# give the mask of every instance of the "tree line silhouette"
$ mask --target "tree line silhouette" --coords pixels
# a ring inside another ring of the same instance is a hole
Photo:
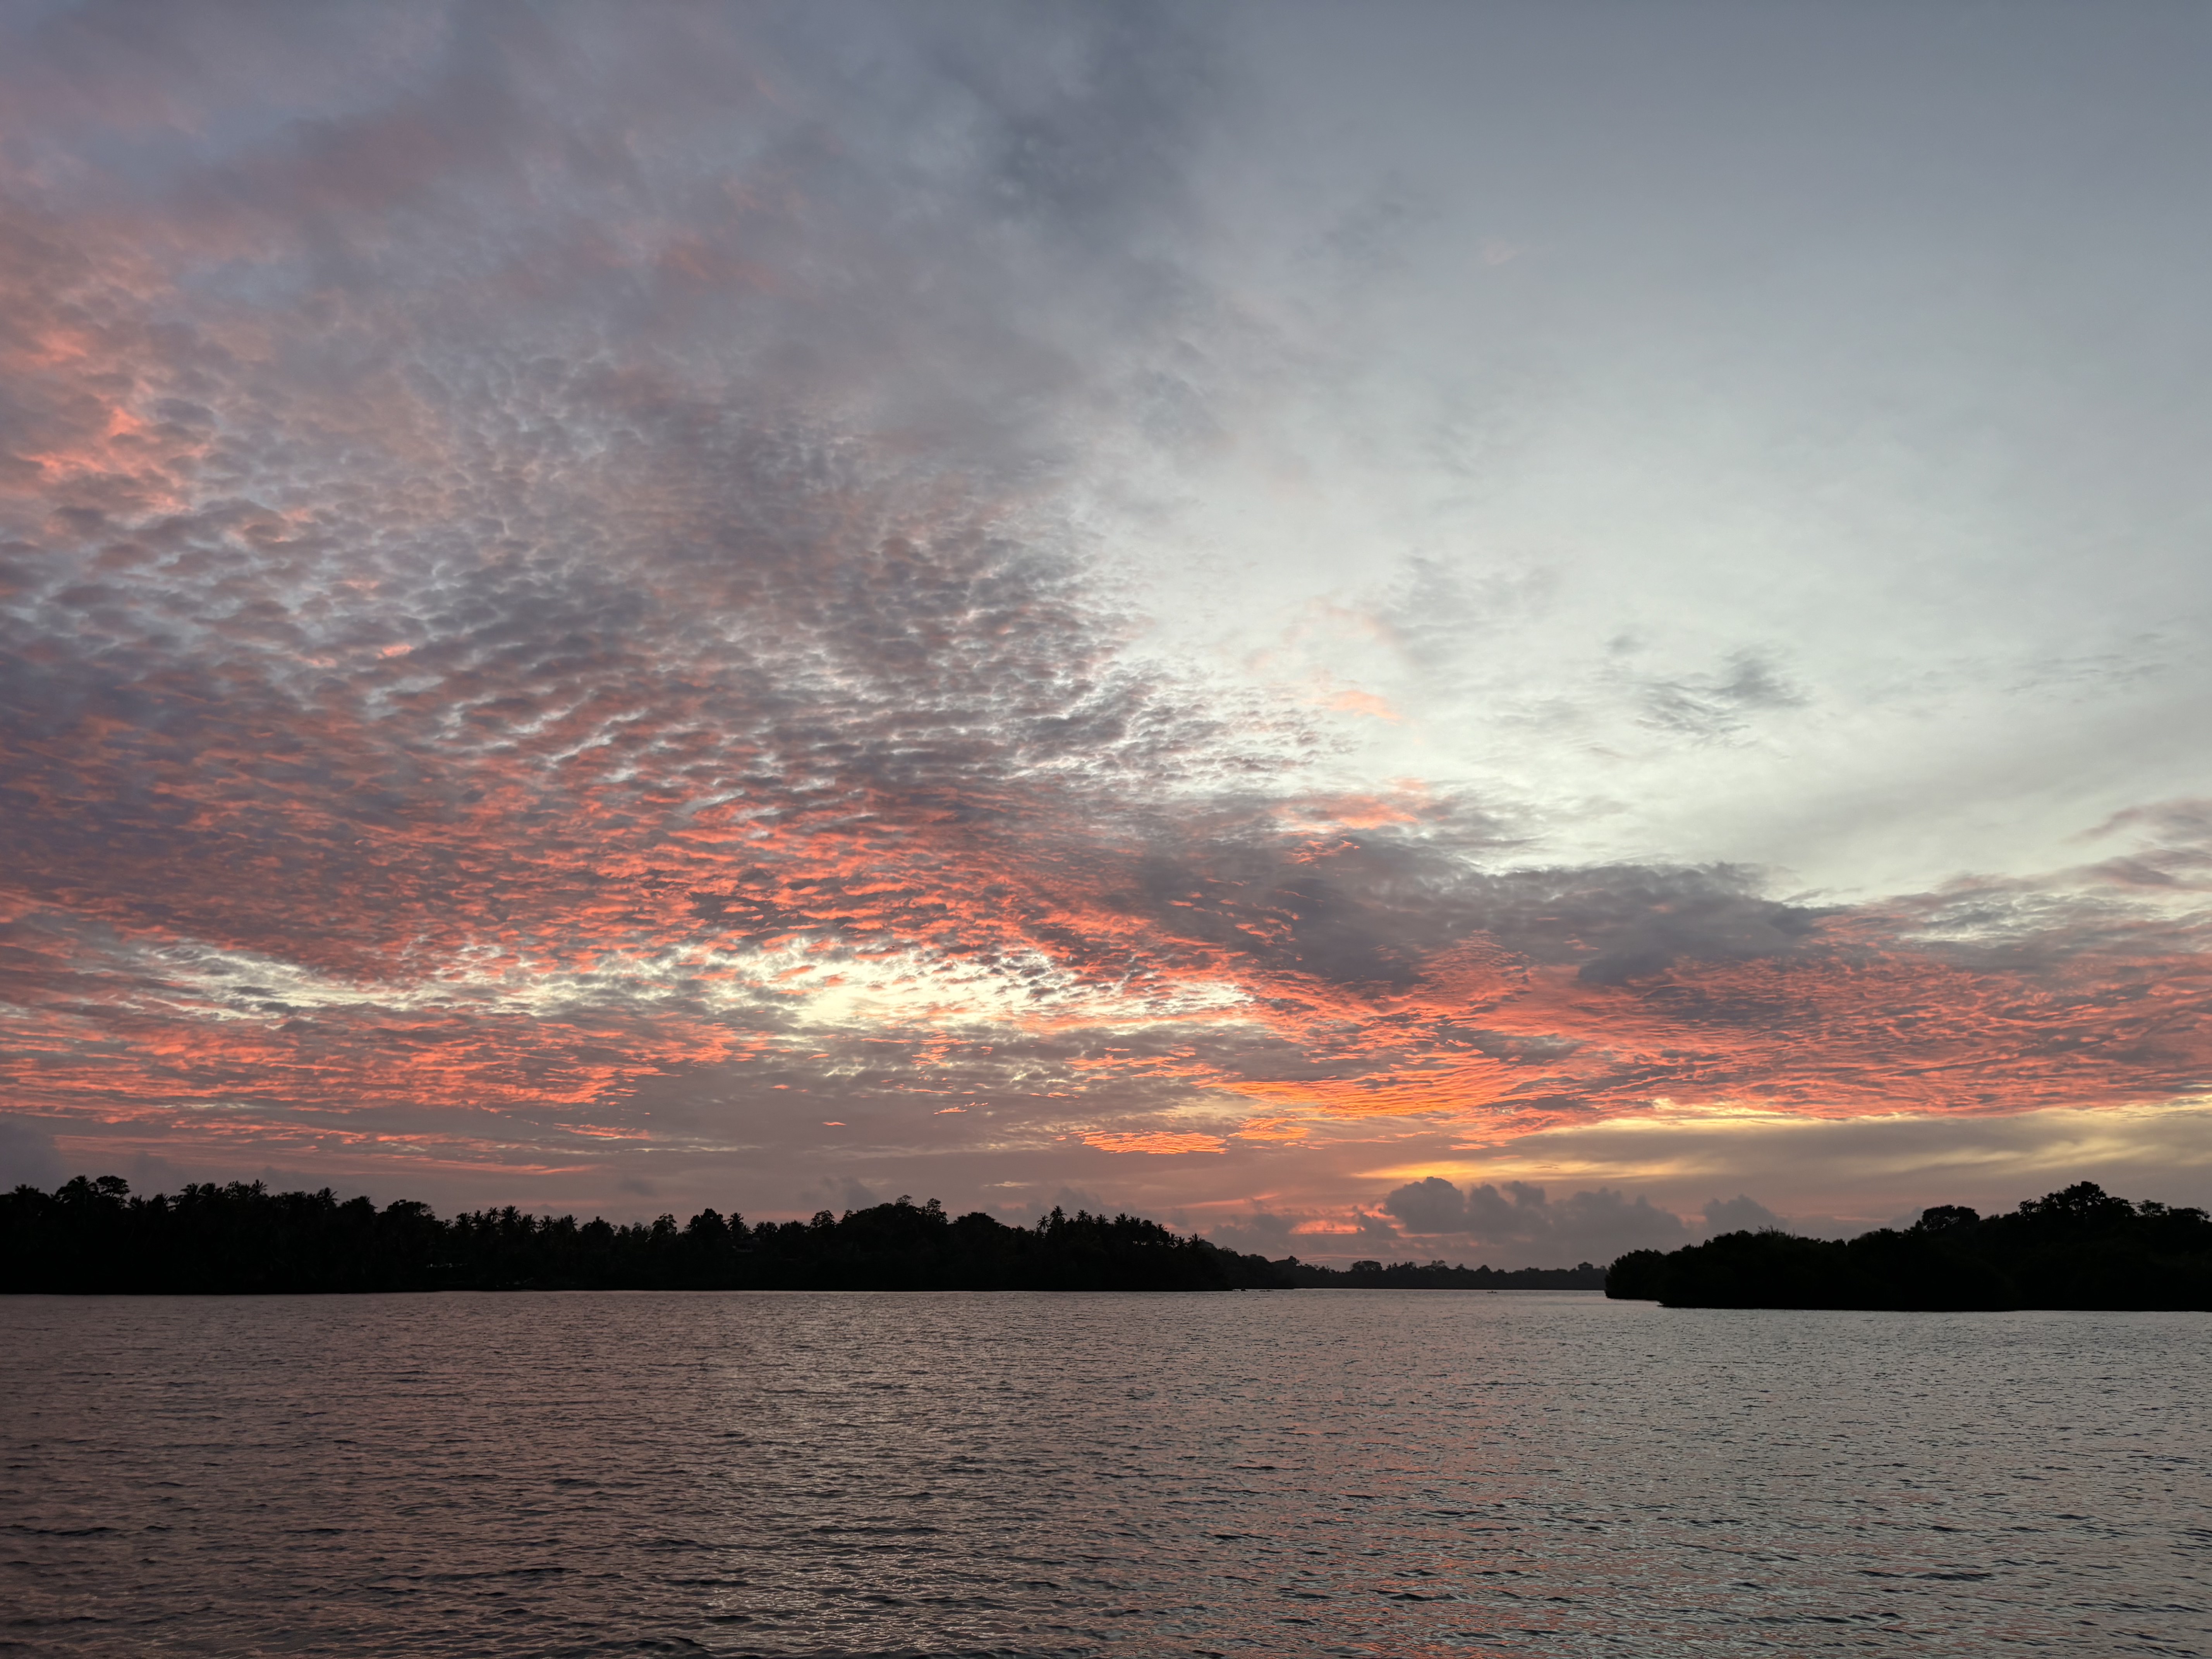
[[[1315,1274],[1312,1279],[1299,1278],[1297,1282],[1331,1287],[1358,1288],[1492,1290],[1502,1289],[1601,1289],[1606,1284],[1606,1270],[1585,1262],[1571,1268],[1494,1269],[1486,1265],[1472,1268],[1437,1261],[1386,1264],[1374,1260],[1355,1261],[1344,1271],[1316,1267],[1291,1260],[1292,1274]]]
[[[1847,1241],[1806,1238],[1776,1230],[1732,1232],[1668,1253],[1643,1249],[1617,1258],[1606,1277],[1607,1296],[1686,1307],[1933,1310],[2212,1310],[2212,1220],[2203,1210],[2124,1200],[2086,1181],[1987,1218],[1961,1205],[1929,1207],[1910,1229],[1881,1229]]]
[[[1600,1269],[1518,1270],[1361,1261],[1347,1271],[1237,1252],[1139,1218],[1053,1211],[1031,1227],[1011,1225],[981,1212],[951,1218],[936,1199],[918,1206],[908,1198],[801,1221],[747,1221],[707,1208],[680,1225],[672,1215],[629,1225],[532,1214],[511,1206],[439,1218],[420,1201],[338,1200],[331,1191],[270,1193],[263,1183],[189,1184],[173,1195],[133,1196],[123,1178],[77,1176],[50,1194],[26,1185],[0,1197],[0,1292],[228,1293],[537,1289],[1214,1291],[1332,1287],[1501,1289],[1600,1286]]]

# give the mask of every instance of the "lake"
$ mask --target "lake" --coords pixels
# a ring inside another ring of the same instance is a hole
[[[1307,1291],[1217,1295],[599,1293],[235,1298],[0,1298],[0,1647],[42,1654],[1403,1655],[2200,1654],[2212,1652],[2212,1407],[2203,1371],[2212,1316],[2185,1314],[1896,1315],[1665,1310],[1577,1292]]]

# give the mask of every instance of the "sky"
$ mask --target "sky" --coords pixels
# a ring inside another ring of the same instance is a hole
[[[242,1177],[470,1207],[789,1216],[909,1194],[1023,1220],[1057,1204],[1144,1212],[1268,1255],[1552,1264],[1775,1222],[1840,1234],[1948,1202],[2000,1208],[2080,1178],[2173,1203],[2212,1201],[2212,730],[2209,101],[2212,11],[2169,4],[65,4],[0,3],[0,1181],[114,1170],[143,1188]]]

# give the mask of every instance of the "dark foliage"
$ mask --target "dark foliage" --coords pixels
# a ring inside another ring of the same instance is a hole
[[[1010,1226],[981,1212],[950,1218],[935,1199],[918,1206],[908,1199],[836,1215],[823,1210],[805,1222],[747,1222],[707,1209],[680,1226],[672,1216],[628,1226],[526,1213],[512,1206],[439,1218],[418,1201],[338,1200],[331,1191],[270,1194],[261,1182],[189,1185],[175,1194],[135,1198],[120,1177],[77,1177],[50,1194],[24,1185],[0,1197],[0,1292],[221,1293],[520,1289],[1111,1290],[1206,1291],[1297,1287],[1455,1289],[1600,1288],[1605,1273],[1595,1267],[1515,1270],[1358,1261],[1346,1271],[1237,1253],[1139,1218],[1053,1212],[1033,1228]]]
[[[1493,1269],[1486,1265],[1471,1268],[1436,1261],[1425,1264],[1355,1261],[1348,1269],[1336,1270],[1301,1262],[1293,1257],[1273,1265],[1287,1272],[1291,1283],[1303,1286],[1336,1288],[1444,1289],[1462,1290],[1601,1289],[1607,1283],[1606,1271],[1586,1262],[1571,1268]]]
[[[0,1291],[213,1293],[513,1289],[1222,1290],[1288,1287],[1285,1269],[1135,1218],[1054,1212],[1034,1228],[1009,1226],[981,1212],[951,1218],[935,1200],[918,1206],[908,1199],[801,1222],[748,1224],[707,1209],[680,1226],[672,1216],[630,1226],[526,1214],[513,1207],[440,1219],[421,1203],[401,1200],[379,1209],[364,1197],[341,1202],[330,1192],[270,1194],[260,1182],[190,1185],[173,1195],[134,1198],[119,1177],[76,1178],[51,1194],[25,1186],[0,1199]]]
[[[2212,1221],[2203,1210],[2124,1200],[2085,1182],[1989,1218],[1957,1205],[1932,1207],[1909,1230],[1882,1229],[1845,1242],[1802,1238],[1776,1231],[1733,1232],[1667,1254],[1643,1249],[1618,1258],[1606,1277],[1608,1297],[1658,1300],[1670,1306],[1891,1310],[2212,1310]]]

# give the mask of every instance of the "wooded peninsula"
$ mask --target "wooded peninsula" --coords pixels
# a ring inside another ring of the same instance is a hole
[[[0,1198],[0,1292],[222,1294],[465,1290],[1229,1291],[1305,1288],[1600,1289],[1605,1276],[1598,1267],[1517,1270],[1362,1261],[1343,1270],[1237,1252],[1139,1218],[1051,1212],[1031,1227],[1011,1225],[980,1211],[953,1218],[938,1201],[895,1201],[799,1221],[747,1221],[707,1208],[680,1225],[672,1215],[630,1225],[530,1214],[511,1206],[440,1218],[420,1201],[338,1200],[331,1191],[270,1193],[263,1183],[190,1184],[173,1195],[133,1196],[121,1177],[76,1177],[50,1194],[25,1185]]]
[[[1880,1229],[1846,1241],[1802,1237],[1778,1230],[1729,1233],[1668,1253],[1645,1249],[1622,1255],[1608,1269],[1606,1292],[1615,1299],[1652,1299],[1674,1307],[1915,1310],[2212,1310],[2212,1220],[2203,1209],[2124,1200],[2086,1181],[1987,1218],[1960,1205],[1930,1207],[1909,1229]]]

